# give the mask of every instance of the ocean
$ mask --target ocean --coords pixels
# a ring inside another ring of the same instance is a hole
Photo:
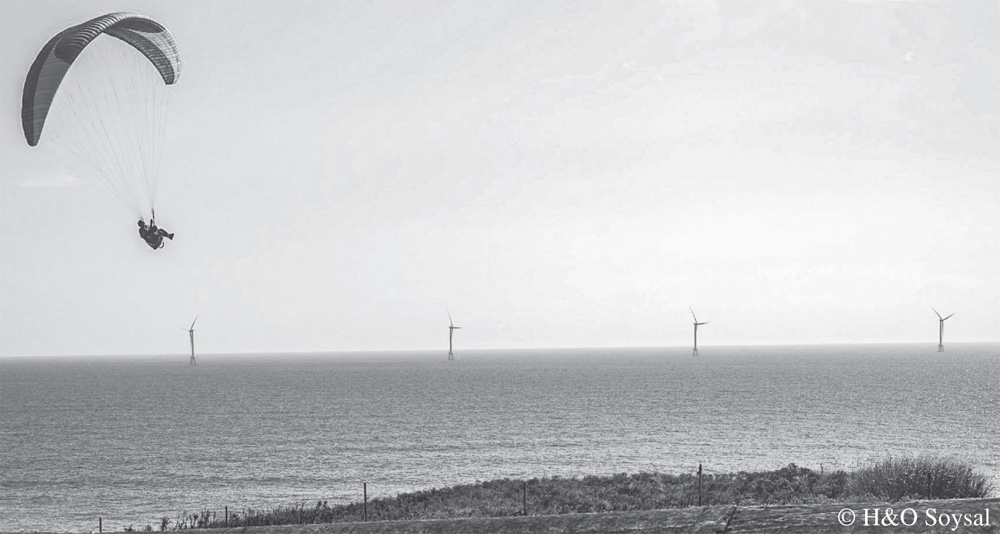
[[[567,477],[638,472],[695,473],[700,462],[707,473],[775,469],[792,463],[815,469],[850,469],[887,457],[931,455],[963,459],[1000,485],[1000,345],[950,343],[943,354],[932,344],[886,345],[703,347],[696,359],[684,348],[457,351],[453,362],[442,351],[320,354],[202,355],[193,367],[186,356],[0,358],[0,531],[95,532],[101,516],[105,532],[159,525],[159,520],[204,510],[266,509],[286,505],[361,501],[364,482],[370,499],[410,491],[501,478]]]

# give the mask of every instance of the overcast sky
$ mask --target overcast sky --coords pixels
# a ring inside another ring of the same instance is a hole
[[[692,305],[701,321],[699,346],[749,344],[937,342],[937,320],[929,306],[949,315],[944,341],[1000,341],[1000,9],[997,2],[802,1],[718,2],[465,1],[0,1],[0,356],[185,353],[185,327],[197,314],[200,351],[242,352],[447,349],[448,309],[458,326],[456,349],[690,345]],[[185,67],[173,92],[157,206],[158,221],[178,236],[162,250],[151,251],[138,237],[133,216],[102,188],[48,151],[27,147],[20,125],[21,94],[27,69],[46,40],[65,28],[111,11],[141,12],[168,27],[179,44]]]

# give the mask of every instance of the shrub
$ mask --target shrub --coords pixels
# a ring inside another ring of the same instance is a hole
[[[848,490],[851,495],[873,495],[876,499],[892,501],[921,498],[929,499],[986,498],[992,493],[992,487],[986,477],[973,471],[971,467],[957,460],[927,457],[905,458],[891,458],[859,469],[852,474]]]

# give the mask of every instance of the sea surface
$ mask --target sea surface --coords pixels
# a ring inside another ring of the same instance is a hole
[[[105,532],[149,525],[205,509],[273,508],[280,505],[358,502],[366,482],[369,499],[403,492],[494,479],[647,472],[693,473],[701,462],[708,473],[779,468],[791,463],[815,469],[851,469],[886,457],[933,455],[964,459],[1000,486],[1000,344],[950,344],[943,354],[930,345],[889,345],[705,347],[696,359],[683,348],[486,351],[460,351],[452,362],[442,352],[321,354],[204,355],[191,367],[186,356],[19,358],[0,359],[0,531],[96,531],[101,516]]]

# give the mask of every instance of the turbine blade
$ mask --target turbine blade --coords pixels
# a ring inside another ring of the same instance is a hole
[[[932,309],[939,318],[940,319],[941,319],[941,315],[932,307],[931,307]]]
[[[691,312],[695,322],[697,323],[697,318],[694,312],[693,313],[693,309],[689,306],[689,311]]]
[[[946,320],[952,316],[954,315],[954,313],[948,316],[941,320]]]
[[[199,316],[196,315],[196,317],[192,323],[190,328],[193,329],[194,326]]]
[[[447,311],[449,319],[450,326],[454,327],[452,318],[450,315],[450,311]]]

